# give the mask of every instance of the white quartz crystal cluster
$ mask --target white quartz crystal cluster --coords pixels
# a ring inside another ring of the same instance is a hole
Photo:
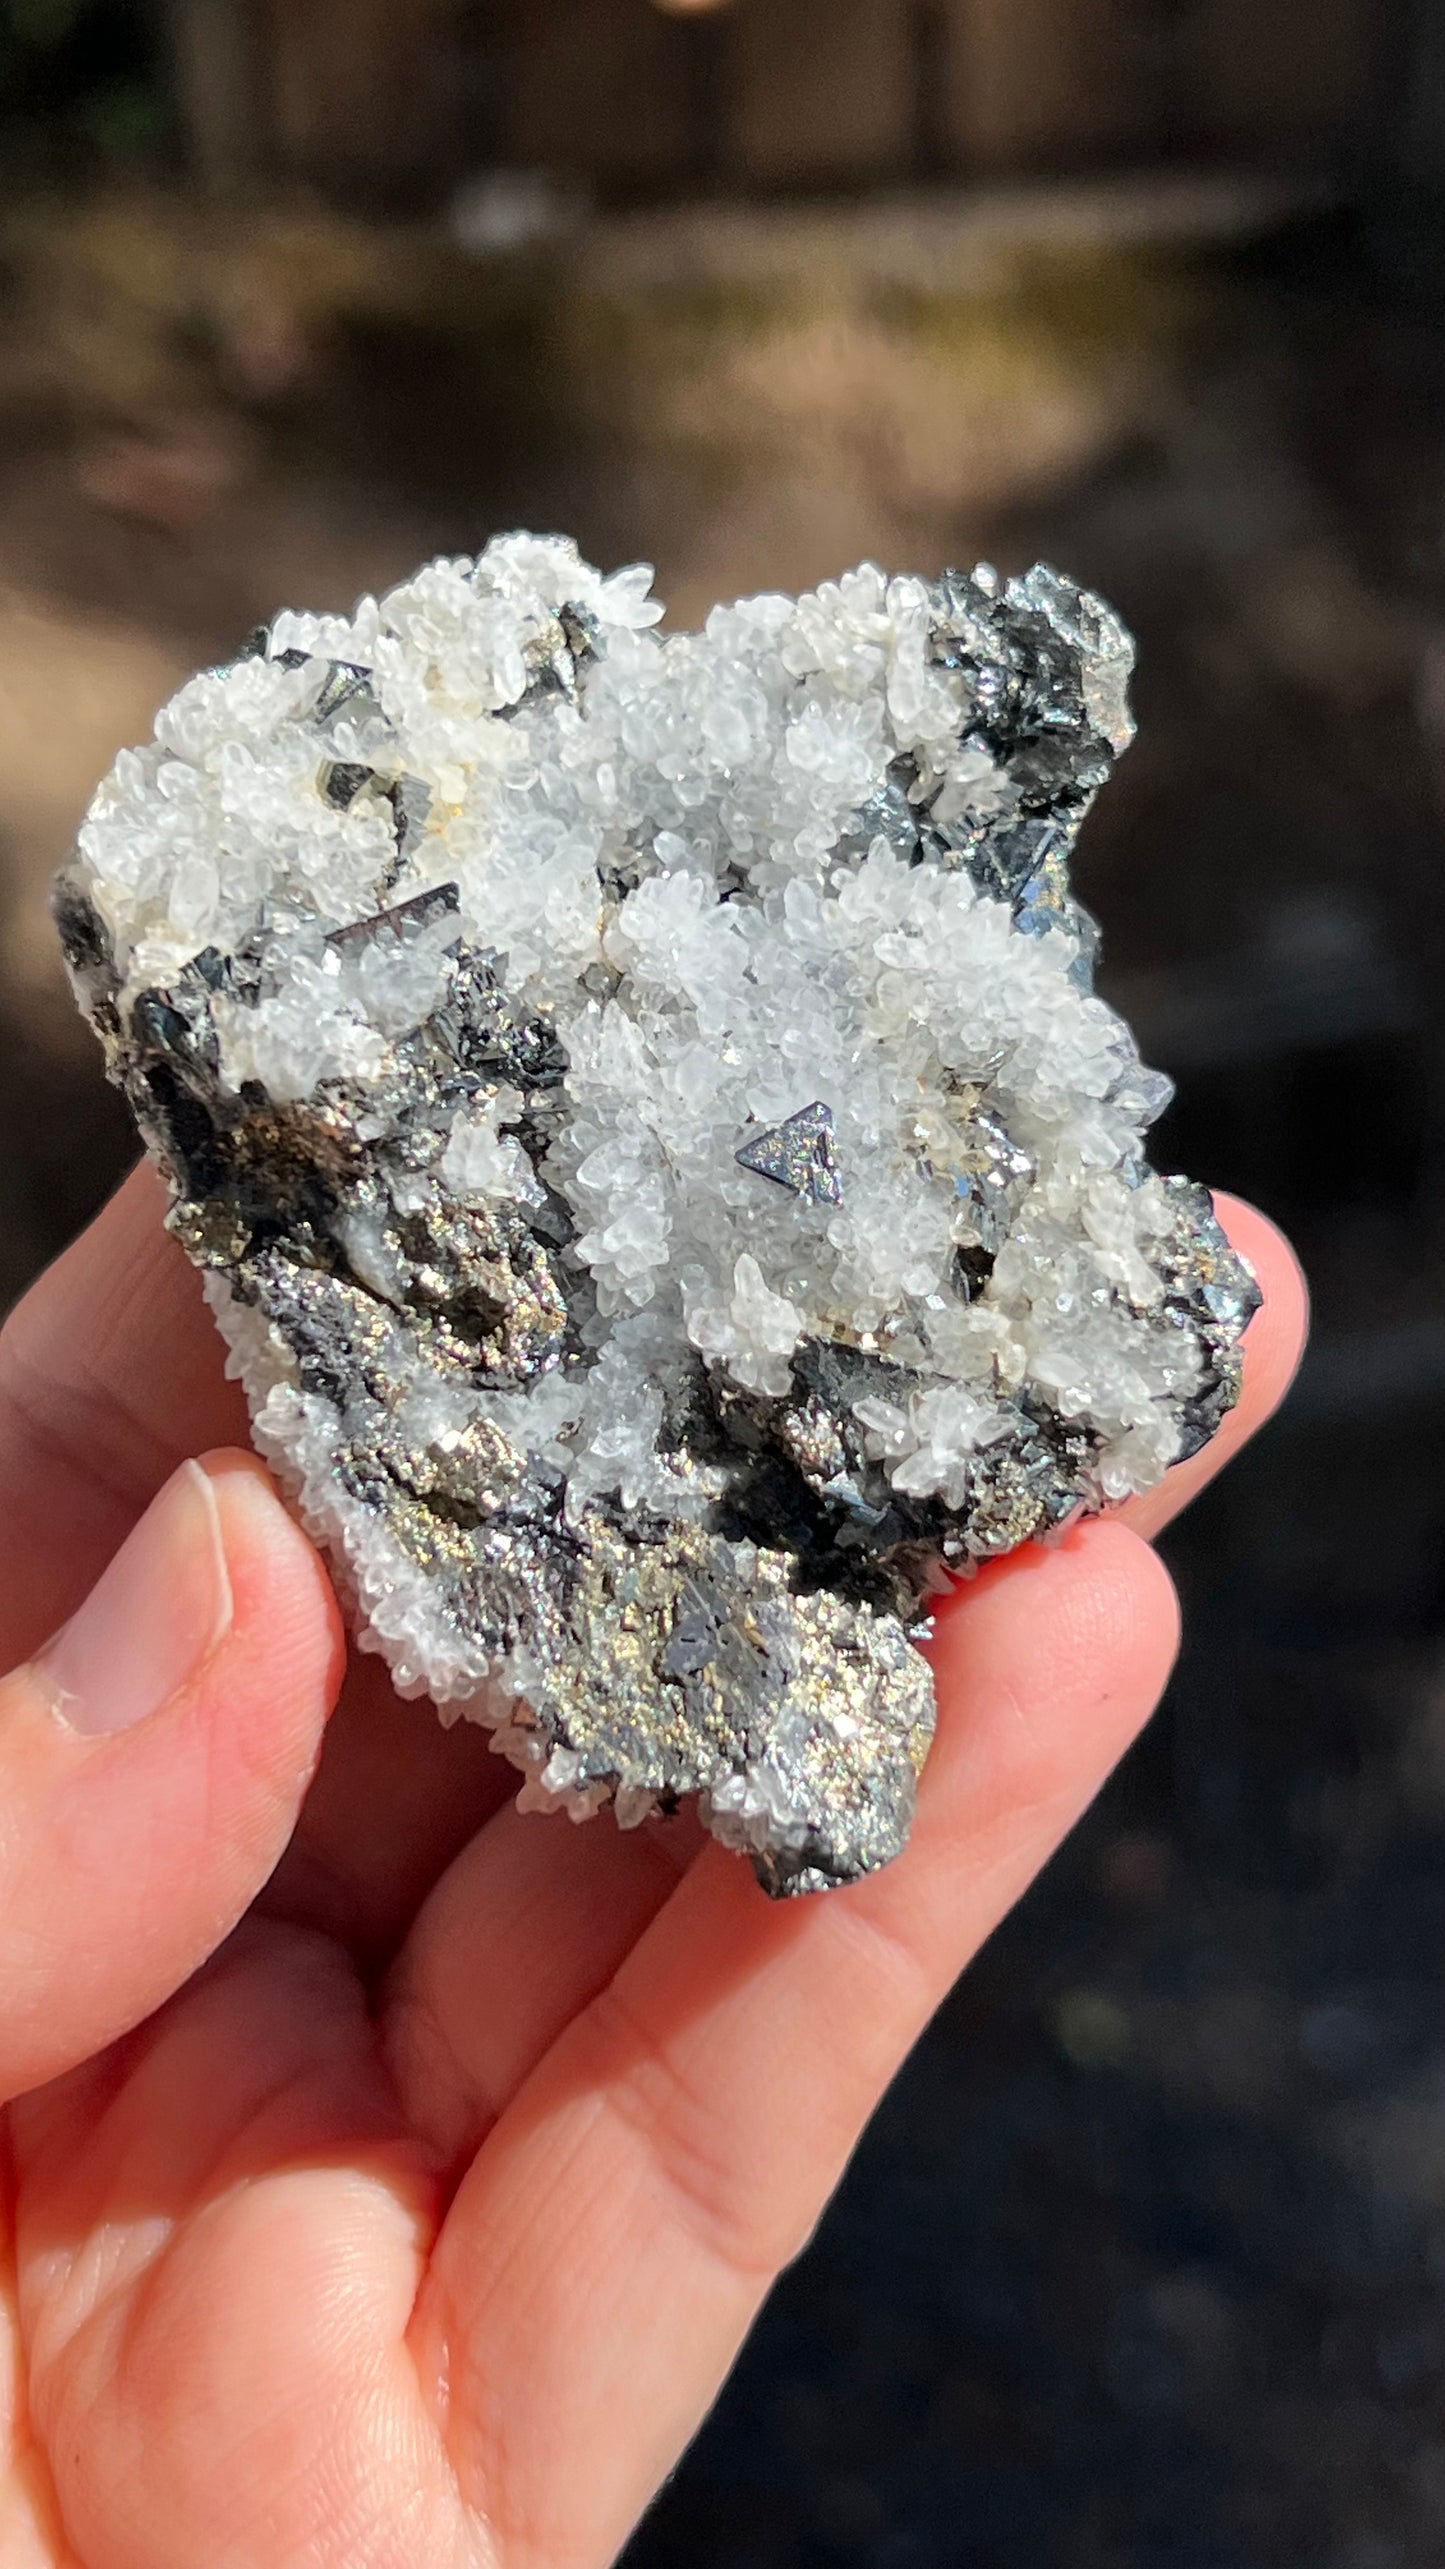
[[[827,1728],[827,1662],[888,1646],[869,1680],[900,1811],[929,1727],[915,1676],[890,1654],[939,1556],[959,1566],[1152,1483],[1232,1400],[1251,1289],[1199,1197],[1145,1167],[1142,1136],[1170,1093],[1091,986],[1092,926],[1069,895],[1065,859],[1092,795],[1128,736],[1129,639],[1106,608],[1051,573],[929,582],[864,567],[800,600],[770,594],[714,611],[701,634],[664,634],[646,570],[600,575],[565,541],[511,536],[473,560],[442,560],[349,617],[282,614],[236,663],[193,679],[97,794],[58,907],[77,984],[175,1188],[181,1234],[206,1269],[267,1450],[339,1556],[364,1629],[404,1683],[493,1721],[542,1787],[586,1809],[619,1796],[632,1818],[687,1791],[789,1889],[867,1869],[817,1795],[840,1790],[837,1741],[774,1759],[760,1702]],[[661,1582],[630,1661],[592,1683],[578,1559],[625,1632],[628,1546]],[[764,1594],[782,1624],[756,1703],[723,1628]],[[665,1745],[681,1701],[707,1749]]]

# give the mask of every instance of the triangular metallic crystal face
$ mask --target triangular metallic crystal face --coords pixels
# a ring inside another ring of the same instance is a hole
[[[843,1190],[835,1155],[833,1110],[825,1103],[817,1100],[777,1127],[764,1129],[743,1145],[735,1155],[739,1165],[773,1181],[798,1196],[819,1204],[842,1205]]]

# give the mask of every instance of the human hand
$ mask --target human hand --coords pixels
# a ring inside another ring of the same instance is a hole
[[[1246,1207],[1220,1208],[1267,1292],[1248,1340],[1246,1398],[1213,1446],[1146,1501],[992,1567],[942,1608],[933,1647],[942,1717],[908,1854],[856,1890],[773,1907],[742,1864],[679,1822],[635,1834],[520,1817],[484,1735],[397,1702],[377,1661],[355,1663],[321,1749],[343,1668],[343,1639],[325,1573],[255,1462],[233,1450],[246,1426],[192,1273],[161,1227],[158,1183],[142,1170],[24,1303],[0,1342],[0,1510],[8,1561],[0,1618],[0,1766],[0,2082],[9,2146],[0,2324],[0,2564],[25,2569],[602,2569],[704,2415],[778,2269],[801,2249],[879,2095],[957,1973],[1025,1889],[1151,1712],[1177,1644],[1173,1588],[1147,1541],[1283,1396],[1304,1336],[1304,1291],[1284,1243]]]

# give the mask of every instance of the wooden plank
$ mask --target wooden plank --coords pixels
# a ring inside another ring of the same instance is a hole
[[[446,75],[449,42],[458,13],[457,0],[264,0],[264,56],[275,157],[281,169],[341,192],[380,197],[444,174],[451,141]]]
[[[702,29],[661,13],[646,0],[512,0],[509,8],[491,11],[501,73],[499,157],[515,165],[549,168],[562,176],[594,176],[605,186],[686,180],[699,156],[690,39]]]
[[[945,49],[946,109],[958,162],[981,173],[1083,165],[1118,154],[1142,139],[1136,15],[1128,0],[945,0],[950,40]]]
[[[777,184],[847,178],[863,181],[906,175],[912,163],[916,121],[912,11],[905,0],[737,0],[725,20],[731,51],[731,163],[749,180]]]
[[[253,0],[169,0],[166,17],[175,88],[190,166],[205,188],[221,194],[264,175],[269,163],[271,141],[263,94],[262,32]]]
[[[1304,149],[1325,147],[1364,134],[1370,111],[1378,0],[1312,0],[1303,21],[1297,0],[1210,0],[1195,33],[1201,114],[1222,142],[1247,146],[1274,141]]]

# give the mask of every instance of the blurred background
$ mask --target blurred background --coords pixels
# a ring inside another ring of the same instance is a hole
[[[1445,1117],[1445,15],[1429,0],[291,0],[287,0],[0,0],[0,1298],[12,1297],[112,1185],[131,1146],[59,983],[44,894],[99,774],[177,682],[283,603],[331,606],[516,522],[573,530],[594,559],[653,559],[678,622],[741,590],[807,584],[869,554],[895,569],[1048,556],[1113,597],[1141,637],[1140,739],[1085,834],[1081,890],[1107,926],[1105,987],[1183,1090],[1159,1137],[1161,1161],[1253,1195],[1295,1232],[1317,1299],[1316,1341],[1286,1416],[1170,1542],[1189,1615],[1187,1648],[1166,1711],[1081,1833],[945,2010],[883,2114],[809,2255],[781,2286],[717,2415],[634,2543],[629,2569],[1436,2569],[1445,2558],[1445,1647]]]

